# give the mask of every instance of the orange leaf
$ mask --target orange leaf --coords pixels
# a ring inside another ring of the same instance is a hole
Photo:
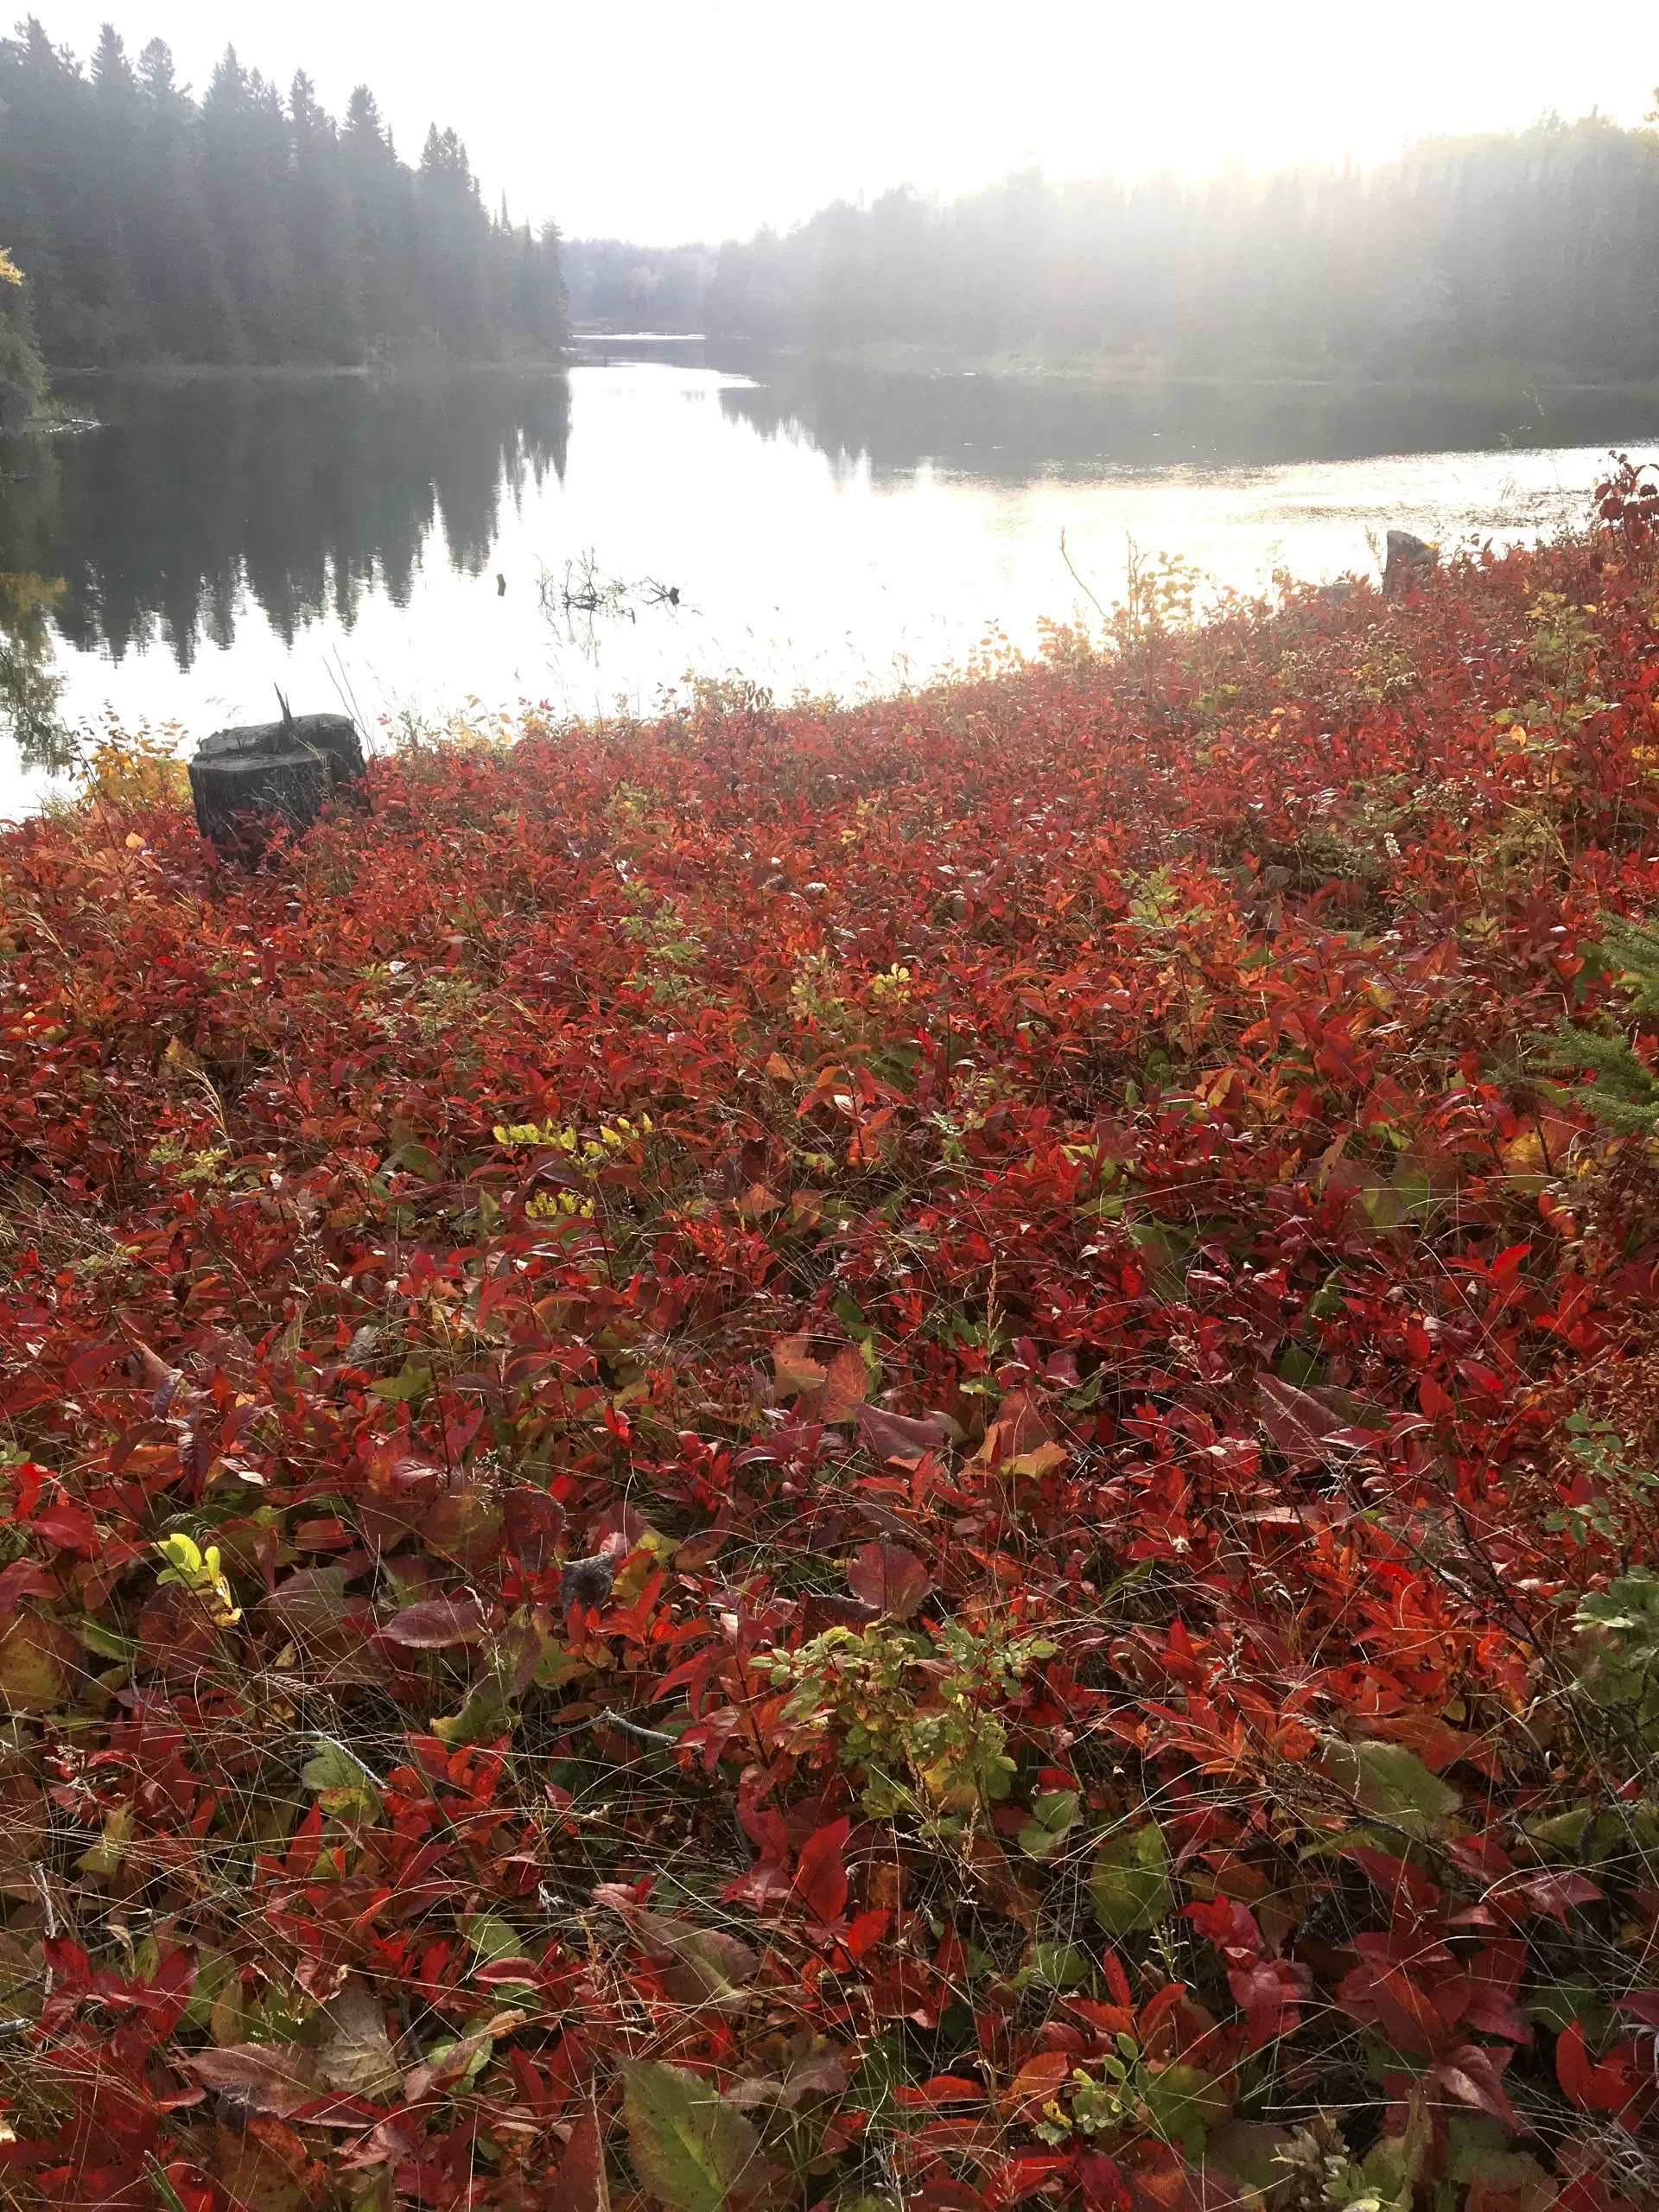
[[[858,1350],[849,1346],[836,1353],[826,1373],[820,1416],[827,1424],[849,1420],[868,1396],[869,1372]]]
[[[772,1348],[778,1392],[782,1395],[804,1395],[817,1389],[826,1382],[826,1370],[809,1356],[807,1335],[803,1333],[777,1340]]]

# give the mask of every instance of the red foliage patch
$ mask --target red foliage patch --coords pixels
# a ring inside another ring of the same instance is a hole
[[[1604,2212],[1648,2190],[1658,1819],[1642,1656],[1659,1417],[1659,1174],[1641,1129],[1605,1129],[1527,1045],[1575,1020],[1589,1071],[1655,1065],[1653,1013],[1602,946],[1607,912],[1641,916],[1659,888],[1659,671],[1648,496],[1632,473],[1584,543],[1457,564],[1402,605],[1300,593],[1105,658],[1061,634],[1047,662],[845,712],[715,702],[658,728],[527,733],[515,748],[413,752],[375,767],[372,805],[245,875],[219,867],[181,814],[111,803],[19,829],[5,843],[0,1115],[6,1157],[0,1787],[0,2078],[7,2186],[55,2204],[822,2205],[1180,2207],[1397,2201]]]

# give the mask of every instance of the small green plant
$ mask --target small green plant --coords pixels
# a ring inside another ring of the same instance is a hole
[[[157,1583],[182,1587],[205,1604],[216,1626],[232,1626],[242,1618],[228,1579],[221,1568],[219,1548],[210,1545],[204,1553],[190,1535],[179,1532],[159,1540],[152,1548],[166,1563]]]
[[[1557,1071],[1591,1070],[1596,1080],[1587,1086],[1556,1086],[1562,1095],[1621,1135],[1649,1136],[1659,1127],[1659,1074],[1626,1035],[1592,1033],[1565,1020],[1544,1043],[1543,1064]],[[1659,921],[1639,922],[1611,915],[1605,919],[1602,940],[1589,950],[1603,969],[1618,977],[1632,1013],[1638,1017],[1659,1017]]]
[[[834,1734],[842,1763],[861,1774],[863,1808],[874,1818],[890,1818],[905,1812],[920,1818],[925,1834],[963,1834],[991,1806],[1006,1798],[1016,1766],[1007,1752],[1007,1730],[993,1707],[1016,1690],[1026,1666],[1055,1649],[1041,1638],[1012,1639],[1001,1624],[979,1632],[950,1621],[928,1631],[880,1621],[859,1630],[836,1627],[776,1661],[773,1684],[795,1684],[786,1718],[808,1735]]]
[[[632,911],[620,920],[621,933],[638,949],[640,964],[626,979],[626,988],[645,993],[653,1003],[662,1005],[683,1003],[692,996],[691,971],[702,962],[704,948],[701,939],[690,927],[681,907],[673,899],[658,899],[645,885],[629,884],[625,895]]]
[[[1573,1621],[1585,1640],[1586,1662],[1580,1675],[1580,1685],[1599,1707],[1632,1722],[1646,1745],[1659,1747],[1659,1576],[1646,1567],[1634,1567],[1611,1582],[1605,1591],[1586,1592],[1580,1599]]]
[[[1056,2145],[1075,2133],[1090,2140],[1127,2141],[1147,2137],[1179,2145],[1190,2157],[1202,2157],[1208,2129],[1226,2119],[1230,2102],[1225,2089],[1195,2067],[1178,2061],[1161,2064],[1147,2059],[1135,2038],[1126,2032],[1116,2036],[1116,2049],[1097,2060],[1098,2075],[1081,2067],[1074,2070],[1065,2094],[1047,2103],[1036,2133]]]
[[[213,1185],[223,1180],[222,1172],[230,1154],[224,1146],[193,1151],[185,1138],[175,1132],[150,1147],[148,1163],[153,1173],[173,1170],[173,1179],[183,1189]]]
[[[1659,1471],[1632,1464],[1624,1439],[1605,1421],[1579,1411],[1565,1421],[1569,1450],[1584,1471],[1589,1485],[1588,1496],[1566,1501],[1561,1510],[1548,1516],[1546,1524],[1552,1532],[1567,1532],[1581,1545],[1593,1536],[1613,1545],[1628,1541],[1631,1521],[1659,1503]]]

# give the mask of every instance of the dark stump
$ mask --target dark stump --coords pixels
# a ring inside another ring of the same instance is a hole
[[[1384,594],[1392,597],[1414,581],[1419,581],[1438,564],[1440,548],[1408,532],[1391,529],[1387,532],[1383,587]]]
[[[204,740],[188,767],[199,828],[221,851],[257,851],[279,822],[298,834],[308,827],[329,797],[363,777],[365,763],[354,723],[342,715],[311,715],[218,732]]]

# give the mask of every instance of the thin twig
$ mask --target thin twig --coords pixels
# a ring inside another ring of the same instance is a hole
[[[626,1734],[643,1741],[674,1747],[677,1747],[678,1738],[672,1734],[648,1728],[608,1709],[604,1709],[572,1724],[562,1732],[571,1733],[602,1724],[613,1726]]]
[[[1065,530],[1062,527],[1059,537],[1059,544],[1062,558],[1073,580],[1095,607],[1103,623],[1109,620],[1107,612],[1096,595],[1077,570],[1067,550]]]

